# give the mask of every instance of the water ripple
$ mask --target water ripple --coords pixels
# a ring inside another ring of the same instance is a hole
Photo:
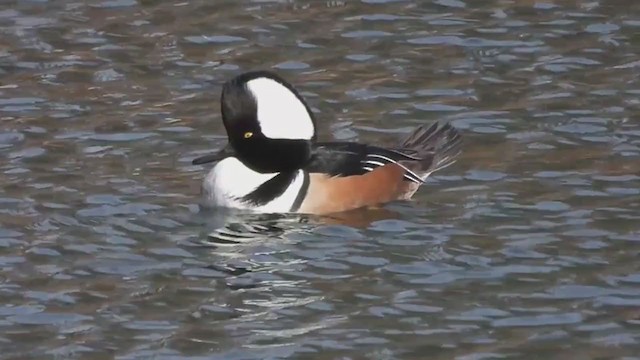
[[[110,0],[91,3],[18,2],[0,12],[0,76],[0,181],[0,297],[0,341],[6,358],[89,358],[109,354],[114,358],[246,359],[319,357],[392,359],[403,358],[467,359],[524,358],[534,355],[574,358],[637,358],[640,279],[636,264],[639,247],[640,129],[638,121],[637,53],[638,6],[633,1],[619,7],[602,2],[503,2],[371,0],[356,2],[324,1],[149,2]],[[320,138],[393,145],[415,126],[438,120],[450,122],[464,133],[464,152],[456,164],[431,176],[412,202],[398,202],[376,209],[326,217],[277,217],[209,211],[198,208],[200,180],[208,168],[189,164],[193,158],[225,144],[218,100],[221,84],[237,72],[260,68],[276,70],[296,85],[315,113]]]

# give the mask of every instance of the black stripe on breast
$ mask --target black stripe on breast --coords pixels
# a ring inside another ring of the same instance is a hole
[[[303,172],[303,183],[293,204],[290,210],[292,212],[296,212],[300,207],[303,201],[306,196],[309,186],[310,182],[310,177],[308,172],[304,171]]]
[[[288,187],[295,179],[298,172],[297,171],[285,172],[280,173],[262,184],[245,196],[241,197],[241,201],[249,203],[256,206],[264,205],[282,195]]]

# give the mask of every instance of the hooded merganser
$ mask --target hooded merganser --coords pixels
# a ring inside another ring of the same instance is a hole
[[[191,162],[196,165],[217,161],[217,163],[204,179],[202,187],[205,206],[235,208],[271,213],[288,213],[328,214],[399,200],[409,200],[431,173],[453,164],[460,151],[461,139],[457,130],[449,124],[417,127],[397,148],[386,148],[351,142],[317,142],[315,119],[307,103],[294,87],[278,75],[268,71],[251,71],[235,77],[223,85],[221,100],[222,119],[230,142],[216,154],[200,156]]]

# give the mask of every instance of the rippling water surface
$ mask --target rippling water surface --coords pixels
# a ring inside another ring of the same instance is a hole
[[[292,358],[355,359],[639,359],[640,335],[640,2],[611,0],[257,1],[180,2],[119,0],[87,1],[4,1],[0,7],[0,346],[4,358],[117,359],[269,359]],[[298,86],[317,114],[322,138],[392,144],[415,126],[437,120],[448,120],[464,132],[464,153],[456,164],[436,174],[412,201],[325,218],[268,217],[200,211],[197,206],[201,179],[209,168],[189,164],[193,158],[226,142],[218,104],[220,84],[239,72],[257,68],[272,68]]]

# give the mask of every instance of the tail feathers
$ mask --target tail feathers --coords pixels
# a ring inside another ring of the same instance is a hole
[[[437,122],[430,126],[422,125],[412,132],[402,143],[400,147],[400,151],[417,159],[411,166],[413,171],[419,174],[424,181],[431,173],[445,168],[455,163],[457,157],[461,152],[462,139],[458,131],[454,127],[447,123],[441,125]]]

